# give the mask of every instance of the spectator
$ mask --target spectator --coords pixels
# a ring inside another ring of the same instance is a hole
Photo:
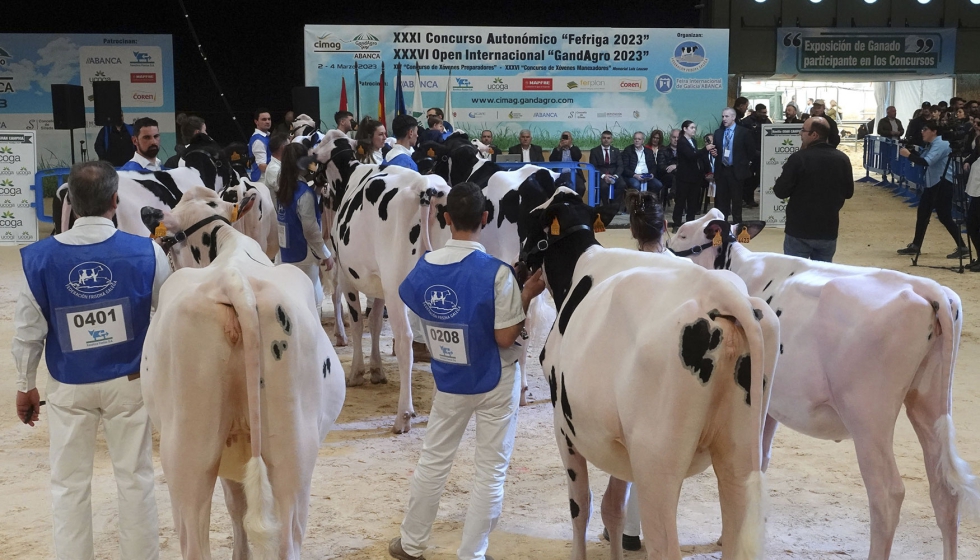
[[[839,227],[839,212],[845,201],[853,196],[854,185],[850,160],[845,154],[832,148],[827,141],[830,131],[825,119],[820,117],[810,117],[800,131],[803,147],[788,158],[773,188],[775,196],[789,200],[786,210],[786,224],[784,240],[784,254],[821,261],[831,262],[836,250]]]
[[[442,143],[448,135],[445,128],[443,120],[439,117],[434,115],[427,118],[428,130],[423,130],[420,134],[417,129],[419,136],[419,143],[432,142]]]
[[[959,228],[952,219],[953,175],[950,156],[951,150],[948,142],[939,137],[936,122],[928,121],[922,126],[922,138],[926,145],[922,153],[912,152],[903,146],[900,150],[900,155],[907,158],[918,165],[925,167],[925,187],[922,193],[917,211],[917,216],[913,241],[907,247],[897,250],[898,254],[907,255],[918,255],[933,211],[935,210],[939,219],[956,243],[956,249],[947,258],[955,259],[968,256],[969,252],[962,238]]]
[[[356,157],[362,163],[380,165],[383,160],[382,149],[385,145],[387,134],[385,127],[380,121],[376,120],[369,116],[365,116],[361,121],[357,128],[356,142],[357,140]]]
[[[806,107],[804,111],[805,114],[812,114],[812,110],[814,102],[814,98],[808,98]]]
[[[826,111],[827,115],[831,118],[837,121],[843,120],[843,115],[841,110],[838,106],[836,100],[831,99],[830,102],[830,107]]]
[[[704,174],[704,179],[707,184],[706,195],[708,201],[713,205],[716,192],[716,186],[714,178],[715,158],[706,148],[700,151],[700,163],[701,169]],[[704,146],[708,146],[714,144],[714,139],[713,134],[708,133],[703,136]]]
[[[974,248],[980,248],[980,172],[977,171],[980,166],[974,165],[980,156],[980,120],[973,122],[974,132],[970,153],[963,165],[963,169],[969,173],[965,191],[969,198],[966,219],[966,229]],[[980,272],[980,257],[970,264],[970,270],[974,272]]]
[[[895,106],[889,106],[886,110],[886,116],[879,120],[876,128],[878,136],[898,140],[905,133],[902,123],[897,117],[897,111]]]
[[[623,173],[628,187],[640,190],[650,190],[659,196],[664,185],[654,176],[657,169],[657,160],[652,150],[643,145],[645,134],[638,130],[633,136],[633,146],[622,151],[623,165]]]
[[[696,146],[697,125],[693,121],[687,120],[682,123],[682,137],[677,141],[676,150],[677,154],[675,176],[675,188],[672,231],[676,231],[683,222],[685,210],[686,212],[686,221],[694,221],[701,205],[701,196],[704,177],[699,161],[701,153]]]
[[[532,144],[532,138],[530,130],[526,129],[522,129],[519,134],[519,144],[509,148],[508,153],[512,155],[522,155],[521,162],[544,162],[542,147]]]
[[[749,104],[749,100],[744,97],[738,97],[735,101],[733,107],[736,113],[736,122],[741,122],[745,118],[747,109]]]
[[[124,123],[124,115],[120,113],[119,118],[112,123],[102,127],[95,142],[95,150],[100,160],[107,161],[114,167],[121,167],[134,156],[135,148],[133,137],[133,127]]]
[[[338,131],[339,130],[350,137],[351,137],[354,130],[354,114],[348,111],[337,111],[334,116]]]
[[[722,143],[705,146],[715,159],[715,165],[713,170],[716,188],[715,206],[727,217],[732,215],[733,223],[742,223],[742,209],[741,204],[743,183],[751,176],[750,162],[759,156],[749,130],[736,124],[736,114],[734,108],[724,108],[722,115],[722,125],[714,134],[715,141]]]
[[[180,129],[180,136],[183,140],[184,144],[177,147],[176,154],[167,160],[163,167],[172,169],[185,166],[183,156],[195,137],[201,134],[207,134],[205,121],[201,117],[184,115],[181,120]]]
[[[784,113],[785,117],[784,124],[795,124],[802,123],[803,121],[798,114],[798,110],[796,106],[792,104],[787,104],[785,108]]]
[[[563,131],[560,137],[559,145],[552,150],[549,156],[549,161],[554,162],[573,162],[577,163],[581,161],[582,155],[580,148],[574,145],[570,131]],[[571,186],[579,195],[584,195],[586,190],[584,174],[580,170],[573,174],[568,170],[562,170],[562,174],[570,176]]]
[[[480,142],[486,147],[485,151],[479,149],[477,154],[480,159],[488,159],[492,161],[496,161],[496,156],[502,152],[497,146],[493,144],[493,131],[486,129],[481,132]]]
[[[269,148],[271,153],[270,162],[265,172],[264,182],[270,190],[273,199],[276,200],[278,191],[278,179],[281,172],[281,161],[283,154],[283,149],[289,144],[287,135],[277,132],[270,137]]]
[[[922,137],[922,128],[929,119],[931,112],[931,107],[929,103],[925,102],[922,107],[910,122],[906,134],[906,142],[912,145],[923,147],[925,144]]]
[[[657,168],[655,174],[663,187],[660,191],[660,198],[661,202],[664,206],[668,205],[670,200],[676,195],[674,180],[676,176],[677,158],[677,147],[681,132],[678,128],[670,131],[670,140],[668,145],[658,151],[657,158]]]
[[[418,171],[418,167],[412,157],[418,134],[418,121],[413,117],[406,114],[396,115],[392,122],[392,129],[395,139],[395,143],[385,156],[382,163],[399,166]],[[437,123],[441,127],[441,122]]]
[[[445,130],[443,130],[451,135],[454,130],[452,126],[446,119],[443,110],[440,108],[434,107],[427,110],[426,115],[426,120],[431,117],[435,116],[439,117],[442,121]]]
[[[791,98],[790,102],[786,105],[791,106],[796,110],[794,114],[799,115],[800,109],[797,103],[797,99],[795,93]]]
[[[157,121],[146,116],[135,121],[133,126],[134,132],[133,143],[135,147],[135,152],[131,160],[122,166],[120,170],[148,172],[157,171],[162,169],[161,161],[156,157],[159,152],[160,142],[160,135]]]
[[[599,197],[602,204],[610,203],[609,190],[611,185],[613,189],[613,202],[618,209],[621,205],[626,186],[626,182],[623,176],[623,164],[621,151],[612,145],[613,136],[611,131],[605,129],[600,136],[600,145],[590,151],[589,161],[600,173]]]
[[[664,145],[664,132],[658,129],[653,129],[645,145],[653,152],[655,159],[658,155],[660,150]]]
[[[757,152],[761,150],[762,124],[771,124],[772,122],[768,117],[768,108],[762,103],[756,105],[754,113],[750,116],[745,118],[740,124],[745,127],[751,129]],[[755,201],[755,190],[759,187],[760,181],[761,163],[759,157],[754,157],[751,163],[752,175],[743,187],[743,198],[742,203],[745,207],[754,208],[759,206]]]
[[[828,143],[835,148],[839,145],[841,139],[840,136],[837,122],[832,118],[826,116],[825,111],[825,105],[823,99],[815,99],[810,115],[813,117],[823,117],[827,121],[831,131],[830,135],[828,138]]]
[[[266,169],[270,158],[269,149],[269,131],[271,128],[271,115],[267,109],[257,109],[254,114],[254,119],[255,129],[249,141],[248,148],[249,157],[253,162],[250,171],[250,179],[253,181],[260,181]]]

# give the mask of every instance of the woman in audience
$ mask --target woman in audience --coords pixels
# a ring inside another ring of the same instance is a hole
[[[658,152],[663,145],[664,137],[664,133],[658,129],[652,129],[646,145],[653,152],[655,161],[657,160]]]
[[[659,202],[655,193],[648,191],[640,191],[631,189],[626,192],[626,207],[629,218],[631,235],[637,242],[639,251],[661,253],[667,250],[661,240],[667,226],[663,207]]]
[[[386,138],[386,130],[384,125],[379,121],[367,116],[359,122],[356,139],[357,143],[357,159],[362,163],[380,165],[383,161],[382,147],[384,147]]]

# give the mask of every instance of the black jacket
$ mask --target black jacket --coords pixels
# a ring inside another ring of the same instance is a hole
[[[618,176],[623,174],[623,164],[621,151],[617,148],[613,146],[609,146],[609,155],[610,163],[605,165],[605,158],[602,145],[600,145],[590,150],[589,163],[595,167],[601,174],[616,175]]]
[[[839,212],[845,201],[853,196],[854,188],[851,164],[848,157],[825,142],[819,142],[791,155],[785,163],[781,174],[776,180],[772,191],[777,197],[789,200],[786,210],[785,234],[802,239],[837,240],[839,227]]]
[[[541,147],[533,144],[530,144],[529,151],[530,161],[535,162],[544,162],[543,152]],[[520,144],[509,147],[508,154],[515,155],[522,155],[522,148]]]
[[[121,167],[132,158],[135,153],[135,148],[128,128],[124,125],[120,131],[113,126],[108,126],[102,128],[94,141],[96,153],[100,159],[108,162],[115,167]]]
[[[876,131],[877,135],[889,138],[897,138],[890,134],[892,131],[888,117],[886,116],[879,120],[876,127]],[[898,126],[899,138],[905,133],[904,128],[900,119],[896,119]]]
[[[841,138],[839,133],[839,129],[838,125],[836,121],[825,114],[823,116],[827,121],[831,129],[830,134],[828,137],[828,144],[832,147],[836,148],[840,144]]]
[[[700,154],[706,150],[699,150],[688,141],[688,139],[682,136],[678,141],[676,162],[677,166],[675,173],[677,180],[687,184],[694,183],[700,184],[705,177],[700,165]]]
[[[636,173],[636,169],[638,160],[635,147],[631,145],[622,151],[623,168],[623,174],[624,178],[632,178]],[[643,151],[648,173],[656,175],[657,171],[657,158],[651,150],[644,146]],[[660,151],[663,151],[665,148],[661,146]]]
[[[746,127],[735,125],[732,143],[732,166],[736,180],[743,181],[752,175],[750,163],[759,157],[759,152],[752,137],[752,131]],[[713,136],[717,150],[717,156],[715,160],[715,174],[719,171],[723,165],[725,128],[721,127],[715,131]]]
[[[551,162],[561,162],[563,150],[557,146],[551,150],[548,161]],[[581,162],[582,156],[581,149],[573,144],[570,148],[570,153],[571,161],[576,162]],[[575,190],[584,193],[585,185],[585,176],[583,171],[579,170],[576,174],[578,177]]]

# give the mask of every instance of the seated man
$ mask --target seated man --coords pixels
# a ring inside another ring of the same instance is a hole
[[[570,131],[563,131],[560,138],[560,143],[551,152],[549,156],[549,162],[580,162],[582,156],[580,148],[574,145]],[[565,169],[560,172],[570,178],[570,182],[569,186],[581,195],[585,195],[586,185],[584,173],[580,170],[573,175],[569,169]]]
[[[657,167],[657,162],[652,150],[644,146],[645,134],[638,130],[633,136],[633,146],[622,152],[623,172],[628,187],[640,190],[650,190],[659,194],[664,184],[655,178]]]
[[[610,130],[604,130],[600,136],[600,145],[590,150],[589,162],[600,172],[599,198],[603,204],[610,202],[610,185],[613,185],[613,201],[620,207],[626,187],[626,182],[623,176],[623,163],[621,153],[619,149],[611,145],[613,136]]]
[[[529,129],[522,129],[519,134],[519,144],[509,147],[508,154],[522,156],[521,162],[544,162],[542,147],[532,144],[532,137]]]

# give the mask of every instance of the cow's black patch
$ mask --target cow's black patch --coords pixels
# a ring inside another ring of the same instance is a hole
[[[442,204],[438,204],[437,209],[436,216],[439,223],[441,229],[446,229],[447,225],[444,214],[447,210],[446,206]]]
[[[542,347],[542,349],[539,356],[539,364],[542,365],[545,359],[545,347]]]
[[[216,259],[218,242],[217,241],[216,235],[221,226],[219,225],[214,228],[211,232],[211,241],[209,249],[209,259],[211,263]]]
[[[488,199],[485,199],[485,210],[488,214],[487,219],[487,224],[492,223],[495,215],[495,207],[492,201]]]
[[[191,253],[196,263],[200,264],[201,255],[201,251],[200,250],[197,246],[193,245],[190,246]]]
[[[751,405],[751,397],[750,393],[751,387],[751,359],[750,355],[742,355],[736,363],[735,372],[736,383],[746,391],[745,401],[747,405]]]
[[[780,354],[783,354],[783,345],[781,342],[780,347]]]
[[[518,190],[511,190],[504,195],[500,201],[500,211],[497,218],[497,225],[499,229],[505,219],[511,223],[516,223],[519,217],[520,197]]]
[[[288,316],[284,310],[281,305],[277,305],[276,310],[276,316],[277,320],[287,335],[291,335],[291,322]]]
[[[580,512],[580,508],[574,499],[570,499],[570,508],[571,516],[573,519],[577,518]]]
[[[349,310],[351,315],[352,321],[357,322],[358,322],[358,320],[359,316],[357,311],[351,307]],[[368,308],[369,312],[370,308]]]
[[[386,187],[385,181],[381,179],[376,179],[370,183],[366,190],[366,197],[369,202],[373,204],[376,204]]]
[[[763,312],[759,309],[753,309],[753,313],[757,321],[761,321],[763,317]]]
[[[391,189],[382,196],[378,209],[379,216],[383,222],[388,219],[388,205],[398,192],[398,189]]]
[[[412,253],[412,255],[416,255],[417,254],[417,250],[418,249],[414,248],[413,247],[411,255]]]
[[[931,331],[927,337],[927,340],[931,340],[931,339],[933,335],[933,334]]]
[[[205,246],[209,246],[210,248],[211,242],[211,237],[209,233],[205,231],[202,235],[202,242]]]
[[[331,362],[329,358],[327,358],[324,363],[322,367],[322,373],[324,379],[331,371]]]
[[[181,199],[182,193],[177,187],[170,175],[166,173],[160,173],[159,176],[155,175],[157,181],[136,179],[136,182],[140,184],[170,208],[174,208]],[[167,181],[162,180],[164,176]]]
[[[773,298],[773,296],[771,296],[767,298],[766,301],[767,304],[771,304],[771,302]]]
[[[793,273],[792,271],[789,275],[789,276],[793,276],[795,274],[795,270]]]
[[[349,266],[348,270],[351,276],[355,279],[359,279],[359,275],[351,268]]]
[[[776,316],[779,317],[781,316],[782,311],[781,309],[777,309],[775,312]]]
[[[562,307],[558,323],[559,331],[563,335],[570,319],[576,308],[588,293],[592,287],[593,279],[591,275],[587,275],[580,280],[567,298]]]
[[[414,245],[417,241],[420,235],[420,224],[415,224],[411,229],[409,233],[409,238],[410,244]]]
[[[356,301],[356,294],[352,292],[349,292],[347,295],[348,299],[352,302]]]
[[[551,401],[554,409],[557,402],[557,382],[555,370],[554,366],[552,366],[550,375],[548,377],[549,386],[550,390]]]
[[[692,324],[685,326],[682,331],[680,343],[680,352],[682,360],[685,366],[698,376],[702,384],[706,384],[710,379],[714,365],[713,360],[706,356],[710,351],[717,347],[721,340],[721,329],[712,329],[708,320],[701,318]]]
[[[288,346],[287,341],[273,341],[272,348],[272,352],[274,357],[277,361],[281,359]]]
[[[566,386],[564,379],[564,375],[562,372],[561,381],[561,402],[563,415],[572,435],[576,435],[574,427],[572,423],[572,413],[567,395]]]
[[[572,469],[567,469],[567,473],[571,481],[574,482],[577,476],[574,470]]]
[[[562,435],[565,439],[568,452],[571,456],[575,454],[573,445],[570,439],[564,431],[562,428],[561,431],[560,429]]]
[[[771,285],[772,281],[771,279],[765,286],[763,289],[764,292],[770,285]]]
[[[216,203],[212,201],[213,202],[208,202],[207,205],[212,208],[216,208],[217,206],[217,204]]]

